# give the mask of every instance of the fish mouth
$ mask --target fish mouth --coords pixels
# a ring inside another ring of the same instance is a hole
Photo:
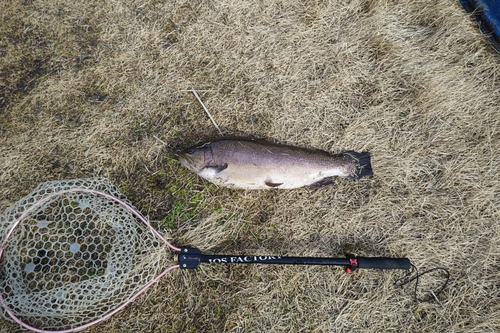
[[[181,164],[182,165],[187,168],[187,169],[196,173],[200,172],[203,169],[199,167],[198,167],[191,157],[190,157],[185,153],[181,153],[179,156],[179,161]]]

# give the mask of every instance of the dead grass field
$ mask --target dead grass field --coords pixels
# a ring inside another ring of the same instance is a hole
[[[2,0],[0,8],[0,212],[33,189],[40,181],[105,175],[177,245],[193,245],[208,253],[227,253],[340,256],[349,250],[359,255],[408,257],[422,270],[442,265],[450,270],[452,280],[437,302],[420,303],[413,300],[412,285],[400,289],[392,284],[403,273],[363,270],[347,276],[339,267],[203,266],[198,272],[176,271],[127,308],[91,332],[500,332],[500,182],[500,88],[500,59],[457,1],[337,1],[261,1]],[[335,152],[346,150],[371,151],[375,177],[357,182],[339,179],[333,188],[280,191],[241,191],[219,188],[182,169],[174,157],[178,149],[219,136],[189,88],[195,87],[225,134],[251,136]],[[443,281],[439,275],[424,276],[419,295]],[[18,332],[18,326],[0,319],[0,332]]]

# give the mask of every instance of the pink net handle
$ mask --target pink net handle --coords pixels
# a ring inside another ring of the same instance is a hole
[[[3,253],[8,240],[12,234],[14,230],[27,215],[33,210],[37,208],[47,201],[54,197],[67,193],[89,193],[105,197],[123,206],[139,219],[161,240],[171,249],[176,252],[181,252],[180,248],[174,246],[169,242],[157,231],[149,223],[140,213],[127,203],[109,194],[97,190],[78,188],[65,190],[54,193],[37,201],[29,208],[13,223],[0,247],[0,260],[2,259]],[[31,326],[24,323],[9,310],[5,304],[2,294],[0,292],[0,301],[4,309],[15,322],[25,328],[38,333],[66,333],[79,331],[101,322],[109,318],[121,310],[133,301],[155,283],[159,281],[162,277],[172,270],[179,268],[179,265],[172,265],[144,286],[128,300],[116,308],[95,321],[70,329],[55,331],[42,330]]]

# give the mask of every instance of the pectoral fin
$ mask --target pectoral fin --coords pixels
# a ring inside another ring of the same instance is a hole
[[[334,179],[331,177],[327,177],[308,185],[308,187],[315,188],[319,188],[324,187],[331,186],[335,184]]]
[[[216,174],[224,170],[228,167],[228,164],[226,163],[222,165],[208,166],[205,168],[213,170]]]

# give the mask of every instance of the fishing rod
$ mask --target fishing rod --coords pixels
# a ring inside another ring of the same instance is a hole
[[[196,248],[188,248],[186,247],[181,249],[176,259],[179,263],[181,269],[195,269],[199,267],[200,263],[225,264],[267,264],[290,265],[317,265],[340,266],[345,267],[346,272],[350,273],[359,268],[378,269],[390,270],[394,269],[409,270],[412,264],[408,258],[376,257],[357,257],[353,254],[349,254],[344,258],[318,257],[294,257],[261,255],[257,256],[243,255],[211,255],[201,254],[200,250]]]

